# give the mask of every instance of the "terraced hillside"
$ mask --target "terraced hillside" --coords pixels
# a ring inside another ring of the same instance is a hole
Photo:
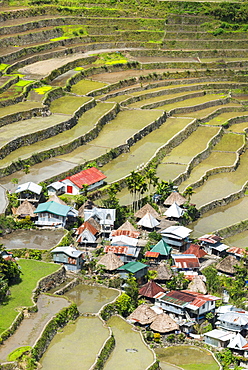
[[[227,236],[238,231],[238,226],[229,226],[248,220],[246,203],[247,175],[248,82],[247,77],[248,53],[247,18],[248,10],[247,3],[212,3],[156,1],[147,3],[143,1],[115,2],[102,1],[73,3],[57,2],[55,6],[34,2],[15,2],[15,7],[2,3],[0,15],[0,131],[0,187],[1,213],[6,205],[5,190],[14,190],[12,179],[50,182],[82,169],[88,163],[95,161],[106,174],[108,183],[119,181],[123,187],[119,197],[122,204],[128,204],[130,200],[125,181],[133,170],[142,171],[150,166],[155,167],[160,180],[173,180],[182,192],[189,185],[195,190],[191,200],[200,210],[205,232],[226,228],[223,232]],[[228,207],[231,216],[238,205],[234,202],[240,202],[237,217],[226,216],[223,223],[221,207]],[[208,211],[216,215],[214,223],[208,216]],[[194,232],[204,232],[197,224]]]

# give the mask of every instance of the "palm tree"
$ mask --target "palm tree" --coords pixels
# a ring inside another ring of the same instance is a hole
[[[194,187],[190,186],[188,187],[187,187],[183,193],[183,196],[188,199],[188,201],[189,203],[192,196],[195,192],[194,193],[193,188]]]
[[[148,181],[149,193],[150,196],[151,186],[156,186],[158,183],[158,179],[159,179],[156,175],[156,170],[153,168],[151,168],[146,171],[145,177]]]
[[[126,180],[128,189],[133,197],[133,211],[135,211],[136,197],[136,195],[139,190],[139,184],[142,176],[138,173],[134,171],[132,171],[130,175]]]
[[[82,188],[81,193],[85,196],[87,196],[88,192],[89,185],[87,184],[82,184],[82,186],[81,190]]]

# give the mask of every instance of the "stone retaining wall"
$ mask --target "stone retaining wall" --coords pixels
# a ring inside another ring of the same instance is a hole
[[[83,114],[82,113],[92,108],[96,104],[93,98],[92,100],[84,104],[76,111],[72,117],[58,124],[32,133],[17,137],[6,144],[0,149],[0,159],[2,159],[15,150],[21,147],[29,145],[46,139],[56,135],[60,133],[70,129],[76,125],[79,117]]]
[[[224,131],[223,127],[221,127],[217,134],[212,138],[210,140],[207,145],[207,148],[205,149],[200,153],[199,153],[194,157],[192,159],[189,163],[185,172],[180,174],[177,178],[173,179],[173,182],[178,186],[190,176],[190,174],[194,167],[195,167],[201,162],[209,156],[214,146],[219,142],[222,137],[224,133]]]
[[[5,91],[11,86],[15,84],[19,81],[19,76],[12,76],[14,77],[10,77],[10,79],[3,84],[4,85],[0,86],[0,94],[1,94]]]
[[[94,128],[87,133],[81,137],[75,139],[69,143],[64,145],[60,145],[51,149],[50,149],[33,154],[32,156],[24,160],[21,159],[11,163],[10,165],[4,168],[0,169],[0,177],[3,177],[14,172],[24,168],[25,164],[33,165],[41,162],[47,159],[55,156],[64,154],[68,153],[72,151],[78,147],[92,140],[97,137],[102,128],[107,122],[111,120],[115,117],[119,110],[119,106],[115,105],[109,112],[101,117],[98,121]],[[92,107],[96,104],[94,99],[84,105],[84,107],[79,108],[79,111],[87,106],[88,108]],[[74,116],[74,120],[76,123],[76,119]],[[73,121],[73,118],[69,119]],[[74,114],[78,113],[76,111]],[[82,165],[80,168],[84,166]]]
[[[42,116],[46,116],[50,114],[47,106],[43,106],[45,107],[38,108],[34,108],[24,111],[22,111],[4,116],[0,118],[0,127],[4,126],[5,125],[10,124],[15,122],[24,120],[29,119],[36,116],[40,117]]]
[[[39,281],[37,286],[33,293],[34,295],[34,300],[37,301],[37,299],[40,293],[43,292],[47,292],[55,287],[60,285],[66,281],[66,270],[64,266],[61,266],[59,270],[43,278]]]
[[[30,91],[36,84],[37,83],[31,83],[28,85],[24,86],[23,91],[16,97],[8,99],[1,101],[0,102],[0,107],[10,106],[11,105],[16,104],[24,100],[28,95]]]
[[[80,283],[80,279],[78,277],[74,279],[65,286],[62,288],[56,291],[54,294],[59,295],[65,295],[63,294],[79,284]]]

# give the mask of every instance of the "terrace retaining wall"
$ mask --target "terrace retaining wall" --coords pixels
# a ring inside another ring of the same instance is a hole
[[[11,114],[1,117],[0,118],[0,127],[10,124],[15,122],[24,120],[29,119],[36,116],[40,117],[42,116],[46,116],[50,114],[49,110],[47,106],[43,106],[45,107],[38,108],[34,108],[24,111],[22,111]]]
[[[4,145],[0,150],[0,159],[2,159],[15,150],[23,146],[30,145],[39,141],[41,141],[56,135],[60,133],[70,129],[76,125],[79,117],[86,111],[96,105],[94,98],[91,101],[84,104],[77,110],[71,118],[65,121],[51,127],[46,128],[35,132],[18,137]]]

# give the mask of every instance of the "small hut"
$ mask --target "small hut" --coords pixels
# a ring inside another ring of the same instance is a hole
[[[18,208],[14,208],[12,209],[13,215],[17,216],[21,218],[24,218],[28,216],[32,218],[38,217],[37,216],[34,212],[36,208],[36,207],[31,204],[26,198],[20,205]]]
[[[152,330],[163,334],[164,333],[168,333],[177,330],[179,330],[179,327],[174,320],[170,318],[170,316],[164,313],[158,315],[157,316],[154,320],[150,326],[150,327]]]
[[[193,280],[190,283],[188,287],[188,291],[189,289],[190,291],[204,294],[208,294],[207,293],[206,285],[200,276],[195,276]]]
[[[136,322],[140,324],[141,325],[147,325],[153,322],[157,315],[147,304],[143,304],[139,306],[127,317],[128,320]]]
[[[154,279],[158,281],[162,281],[164,282],[170,280],[172,276],[172,273],[168,266],[163,262],[161,262],[158,267],[157,270],[157,277]]]
[[[64,201],[59,198],[56,194],[54,194],[50,196],[47,202],[53,201],[60,204],[65,205],[67,205]]]
[[[221,272],[228,275],[232,275],[233,276],[236,272],[236,270],[234,266],[239,264],[239,263],[235,257],[231,255],[230,255],[226,257],[216,265],[216,269]]]
[[[110,252],[101,257],[101,258],[97,263],[97,265],[101,265],[105,266],[105,269],[109,271],[113,271],[117,269],[119,267],[123,266],[124,264],[119,258],[119,257],[114,254],[115,253]]]
[[[116,236],[125,235],[134,238],[138,238],[140,234],[140,232],[136,230],[134,226],[127,220],[127,221],[116,230],[114,230],[111,232],[111,236]]]
[[[154,218],[158,218],[159,217],[159,213],[148,203],[144,206],[134,214],[135,217],[141,219],[148,213],[150,213]]]
[[[140,295],[148,298],[153,299],[153,298],[157,293],[162,292],[164,293],[165,291],[162,287],[153,280],[149,280],[144,286],[139,289],[139,293]]]
[[[147,212],[144,217],[143,216],[137,224],[140,226],[145,227],[143,228],[153,229],[159,225],[159,223],[155,217],[151,214],[148,212]]]
[[[165,216],[169,218],[178,218],[182,217],[185,211],[185,210],[180,207],[175,201],[164,213]]]
[[[155,252],[159,253],[160,257],[165,258],[166,258],[170,255],[172,248],[172,247],[167,244],[162,238],[151,250],[151,252]]]
[[[180,206],[187,202],[187,199],[181,195],[181,194],[176,191],[173,191],[165,200],[163,204],[168,207],[172,205],[175,201],[179,207]]]

